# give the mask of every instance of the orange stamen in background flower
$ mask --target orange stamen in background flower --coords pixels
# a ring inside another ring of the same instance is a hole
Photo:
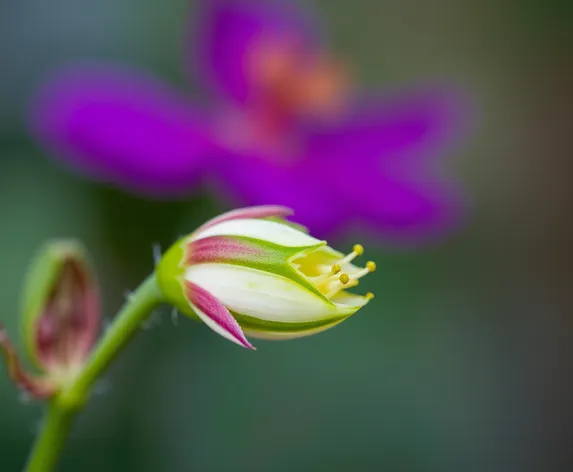
[[[247,66],[247,72],[257,93],[253,100],[255,109],[260,109],[271,120],[285,120],[306,116],[322,119],[328,119],[338,114],[347,99],[350,81],[344,68],[331,58],[316,51],[305,50],[292,41],[280,41],[260,40],[249,56]]]
[[[226,110],[216,132],[221,140],[227,145],[247,152],[251,151],[280,165],[289,165],[298,160],[303,154],[303,146],[294,130],[300,120],[308,119],[312,121],[327,122],[335,120],[341,116],[350,98],[350,81],[348,72],[338,63],[321,51],[310,50],[292,38],[274,38],[262,37],[252,41],[253,45],[244,58],[245,73],[250,84],[247,102],[241,111]]]

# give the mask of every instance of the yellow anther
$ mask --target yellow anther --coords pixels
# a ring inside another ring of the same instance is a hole
[[[342,273],[339,278],[340,282],[343,284],[347,284],[350,280],[350,278],[348,274],[344,273]]]
[[[363,246],[359,244],[355,244],[353,247],[353,252],[357,254],[356,255],[360,256],[361,255],[364,253],[364,248]]]
[[[369,272],[374,272],[376,270],[376,266],[375,262],[372,261],[368,261],[366,264],[366,268],[367,268]]]
[[[372,300],[374,298],[374,294],[371,292],[369,292],[365,294],[365,298],[368,300]]]
[[[337,274],[342,270],[340,265],[336,263],[332,265],[331,270],[331,271],[333,274]]]

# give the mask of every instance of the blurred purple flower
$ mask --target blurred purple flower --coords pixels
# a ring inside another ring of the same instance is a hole
[[[463,129],[466,107],[460,97],[450,89],[429,87],[397,97],[359,97],[352,89],[349,73],[329,56],[312,20],[289,3],[273,1],[206,0],[200,19],[199,37],[190,41],[194,48],[187,58],[190,70],[199,75],[212,94],[211,107],[202,110],[160,82],[140,72],[99,65],[73,68],[60,74],[40,91],[31,112],[32,128],[39,141],[76,168],[94,178],[146,195],[175,198],[193,189],[201,176],[214,175],[225,192],[243,205],[280,204],[294,208],[300,221],[322,235],[358,221],[370,223],[383,236],[405,240],[442,234],[458,221],[463,207],[460,190],[452,181],[438,178],[431,158],[443,154]]]

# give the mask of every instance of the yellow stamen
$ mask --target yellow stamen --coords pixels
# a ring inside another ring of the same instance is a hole
[[[364,253],[364,248],[363,246],[359,244],[355,244],[353,247],[353,252],[357,254],[356,255],[360,256],[361,255]]]
[[[334,297],[337,293],[358,285],[359,279],[376,270],[376,264],[372,261],[368,261],[364,267],[358,267],[350,263],[357,257],[364,254],[364,247],[360,244],[355,244],[352,249],[352,252],[335,262],[330,259],[330,264],[321,263],[320,259],[312,268],[313,275],[308,274],[316,288],[327,297]],[[369,300],[374,297],[370,292],[364,296]],[[304,273],[303,267],[309,269],[304,263],[300,263],[301,271]]]
[[[329,270],[314,278],[314,282],[317,283],[330,281],[328,280],[338,279],[337,273],[338,274],[340,273],[342,269],[339,264],[336,264],[336,263],[331,266]]]
[[[353,273],[350,277],[352,280],[356,280],[361,278],[370,273],[376,270],[376,264],[372,261],[368,261],[365,268],[364,268]]]
[[[363,246],[359,244],[355,244],[353,247],[353,251],[338,262],[341,265],[351,262],[354,258],[363,254],[364,252],[364,248]]]
[[[374,298],[374,294],[372,292],[368,292],[365,294],[365,298],[368,300],[372,300]]]
[[[359,284],[357,280],[352,280],[352,278],[349,282],[345,284],[340,282],[341,281],[336,281],[336,283],[332,283],[330,286],[328,291],[324,292],[327,297],[332,297],[337,293],[342,290],[345,290],[354,287]]]

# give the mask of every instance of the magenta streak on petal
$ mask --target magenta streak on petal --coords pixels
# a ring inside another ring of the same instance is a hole
[[[197,231],[198,232],[206,229],[222,222],[235,219],[243,219],[247,218],[251,219],[256,218],[281,217],[285,217],[293,214],[293,210],[287,207],[276,205],[263,205],[259,206],[254,206],[232,210],[210,220],[201,226]]]
[[[219,334],[240,345],[248,349],[255,349],[246,338],[240,326],[227,309],[211,294],[199,286],[190,282],[186,281],[186,290],[188,298],[193,306],[196,310],[198,316],[212,329]]]
[[[212,236],[194,241],[189,245],[187,253],[188,253],[187,264],[194,264],[214,262],[223,262],[244,261],[256,259],[260,260],[265,253],[260,249],[249,243],[239,240],[235,237],[227,236]]]

